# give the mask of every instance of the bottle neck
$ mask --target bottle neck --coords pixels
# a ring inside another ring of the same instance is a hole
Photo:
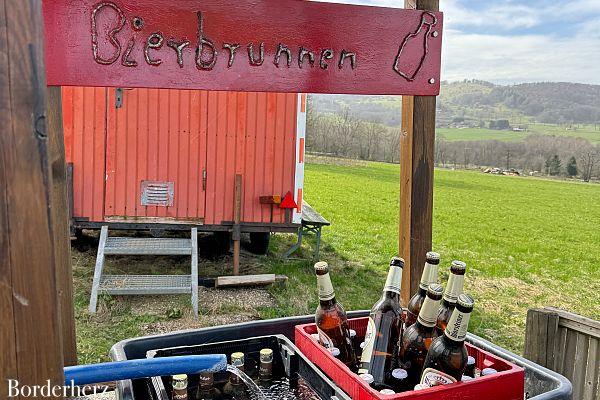
[[[318,295],[321,305],[328,304],[328,302],[334,301],[331,304],[335,303],[335,294],[330,277],[329,273],[326,273],[322,275],[317,275]]]
[[[449,339],[456,342],[462,342],[465,340],[468,328],[469,321],[471,313],[471,309],[468,312],[462,311],[457,307],[453,311],[445,330],[444,335]]]
[[[459,295],[463,292],[464,284],[464,275],[460,275],[451,273],[449,277],[447,285],[443,295],[443,299],[447,302],[454,305],[457,301]]]
[[[427,290],[428,285],[431,283],[437,283],[438,279],[438,264],[433,264],[426,261],[421,277],[419,286],[421,290],[422,289]]]
[[[427,296],[424,301],[419,313],[418,318],[418,322],[422,325],[426,327],[434,327],[436,324],[437,318],[440,302],[440,300],[435,300]]]
[[[214,385],[214,379],[213,374],[209,373],[203,373],[199,375],[199,389],[202,391],[209,391],[213,389]]]
[[[385,296],[391,296],[391,294],[395,294],[400,295],[401,291],[402,274],[403,268],[392,265],[389,269],[385,285],[383,291]]]

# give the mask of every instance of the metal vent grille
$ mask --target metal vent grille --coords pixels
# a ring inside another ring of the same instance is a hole
[[[145,181],[141,181],[141,205],[144,206],[165,206],[163,207],[173,206],[174,190],[174,182]]]

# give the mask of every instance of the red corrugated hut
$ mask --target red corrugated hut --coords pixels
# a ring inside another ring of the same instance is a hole
[[[89,87],[62,87],[63,116],[66,156],[70,169],[72,203],[71,212],[73,232],[108,225],[110,229],[135,229],[168,230],[197,228],[201,231],[230,231],[234,220],[234,190],[236,173],[242,175],[241,232],[254,232],[253,237],[258,241],[270,232],[296,232],[301,216],[305,124],[306,120],[306,96],[297,94],[216,92],[193,90],[93,88]],[[297,208],[286,214],[285,210],[261,200],[261,196],[283,196],[292,192]]]

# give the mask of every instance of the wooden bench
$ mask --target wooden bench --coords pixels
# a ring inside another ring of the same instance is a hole
[[[284,258],[288,258],[301,247],[303,238],[304,235],[312,233],[316,235],[316,242],[313,254],[313,260],[318,260],[320,248],[321,232],[322,227],[331,225],[331,223],[327,220],[305,201],[302,201],[302,213],[301,226],[298,230],[298,238],[296,243],[285,253]]]

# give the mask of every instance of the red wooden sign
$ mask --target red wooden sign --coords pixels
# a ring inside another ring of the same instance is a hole
[[[295,0],[113,0],[44,0],[47,81],[49,85],[175,88],[184,89],[326,93],[433,95],[439,94],[442,29],[442,13],[436,12],[336,4]]]

